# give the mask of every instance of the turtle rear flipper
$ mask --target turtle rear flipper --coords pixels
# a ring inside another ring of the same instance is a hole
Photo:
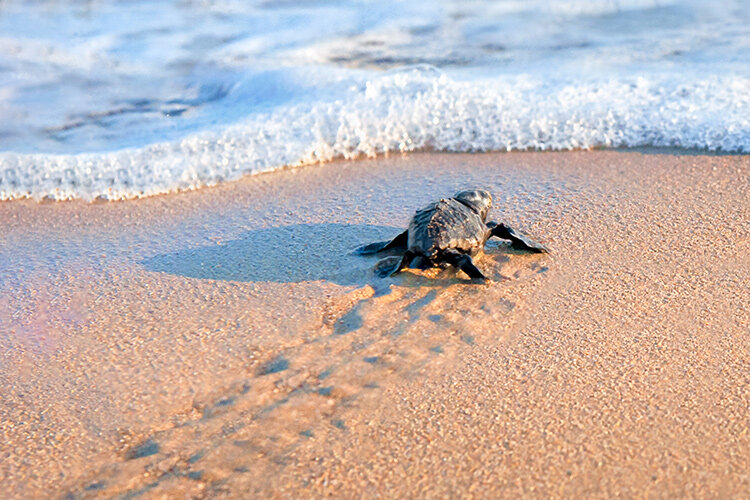
[[[482,272],[476,267],[472,260],[471,256],[459,252],[453,249],[443,251],[441,255],[443,260],[460,269],[471,278],[477,280],[486,280],[486,278]]]
[[[390,241],[377,242],[361,246],[355,249],[354,253],[360,255],[370,255],[389,250],[398,250],[405,251],[407,247],[408,237],[408,230],[401,233],[392,240]]]
[[[549,253],[549,250],[543,245],[537,242],[525,235],[502,223],[497,223],[491,222],[487,224],[491,231],[491,236],[495,236],[504,239],[510,240],[513,248],[539,253]]]
[[[383,278],[393,275],[399,272],[403,269],[409,266],[415,255],[408,251],[401,256],[392,256],[384,258],[377,262],[374,268],[374,272],[378,277]]]

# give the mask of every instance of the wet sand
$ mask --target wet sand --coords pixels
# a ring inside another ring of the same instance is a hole
[[[252,177],[216,188],[122,203],[37,203],[32,201],[0,203],[0,384],[0,478],[8,497],[130,498],[319,497],[664,497],[743,498],[750,490],[750,157],[599,151],[562,153],[428,154],[314,166]],[[410,271],[392,279],[376,280],[369,271],[377,260],[350,255],[355,246],[396,235],[419,206],[464,187],[489,188],[496,201],[490,217],[524,230],[552,248],[552,255],[523,255],[497,240],[477,262],[492,282],[476,286],[452,271]]]

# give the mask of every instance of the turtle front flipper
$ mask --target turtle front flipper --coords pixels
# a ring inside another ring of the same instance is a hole
[[[461,253],[453,249],[449,249],[441,252],[442,259],[452,265],[460,269],[470,277],[470,278],[478,280],[486,280],[486,278],[482,272],[475,266],[472,259],[469,255]]]
[[[405,251],[407,246],[408,238],[408,230],[401,233],[392,240],[390,241],[377,242],[361,246],[355,249],[354,253],[360,255],[370,255],[389,250],[398,250]]]
[[[538,253],[548,253],[549,251],[545,246],[537,242],[525,235],[502,223],[489,222],[487,225],[491,230],[491,236],[495,236],[504,239],[510,240],[513,248],[525,250]]]

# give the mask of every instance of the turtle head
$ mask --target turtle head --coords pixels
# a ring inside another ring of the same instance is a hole
[[[483,221],[486,221],[487,216],[492,204],[492,197],[490,193],[484,190],[468,190],[455,193],[457,194],[453,198],[467,206],[480,215]]]

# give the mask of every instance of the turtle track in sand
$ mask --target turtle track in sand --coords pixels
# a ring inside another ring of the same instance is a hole
[[[368,409],[375,406],[388,386],[449,369],[456,357],[471,350],[476,342],[502,342],[520,327],[524,298],[538,287],[549,257],[517,253],[494,243],[477,262],[492,280],[488,285],[470,285],[462,274],[450,270],[406,271],[397,278],[373,282],[330,300],[322,317],[308,326],[304,342],[260,358],[235,380],[227,380],[223,390],[194,401],[192,406],[175,415],[161,430],[148,434],[126,429],[121,436],[120,460],[100,467],[95,473],[78,480],[67,489],[69,499],[103,495],[116,498],[155,497],[164,494],[183,497],[219,496],[240,491],[245,495],[263,495],[282,487],[280,474],[295,482],[325,481],[325,464],[317,462],[316,452],[339,433],[356,432],[356,427],[368,425]]]

